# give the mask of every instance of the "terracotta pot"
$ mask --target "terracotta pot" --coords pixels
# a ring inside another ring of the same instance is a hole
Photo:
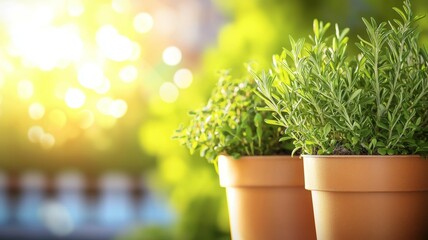
[[[303,161],[297,157],[283,156],[265,156],[243,157],[237,160],[227,156],[219,156],[218,166],[221,186],[226,187],[232,239],[237,240],[285,240],[289,239],[302,240],[316,239],[312,205],[310,192],[304,189]]]
[[[304,155],[305,187],[312,191],[317,236],[318,240],[362,240],[383,240],[428,239],[428,160],[415,155],[409,156],[312,156]]]

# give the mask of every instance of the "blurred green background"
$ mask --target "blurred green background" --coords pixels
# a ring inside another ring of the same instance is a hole
[[[95,179],[109,172],[122,172],[132,179],[144,179],[145,187],[165,200],[173,220],[166,224],[144,223],[115,236],[119,239],[176,239],[191,240],[230,239],[225,192],[219,185],[214,167],[198,156],[191,156],[185,148],[170,138],[174,130],[189,120],[188,111],[203,106],[217,80],[219,70],[228,69],[236,76],[245,74],[245,63],[257,63],[260,68],[269,68],[273,54],[280,53],[283,47],[288,47],[289,36],[296,38],[305,37],[311,32],[313,18],[351,28],[351,42],[355,42],[358,34],[365,35],[361,17],[374,17],[380,21],[396,16],[391,7],[401,7],[403,1],[397,0],[204,0],[157,1],[113,0],[88,1],[72,0],[53,1],[45,0],[25,1],[0,0],[0,170],[8,176],[17,177],[28,170],[37,170],[49,177],[68,169],[78,171],[88,178]],[[412,0],[413,9],[418,14],[428,14],[428,3],[424,0]],[[421,42],[428,42],[428,18],[423,18],[419,23],[423,30]]]

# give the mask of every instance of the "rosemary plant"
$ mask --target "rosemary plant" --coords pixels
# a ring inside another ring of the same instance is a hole
[[[312,35],[308,44],[305,39],[291,40],[291,49],[283,51],[282,55],[274,56],[273,69],[267,73],[254,75],[258,86],[258,94],[266,104],[263,109],[272,113],[273,119],[269,123],[285,127],[285,134],[293,139],[296,150],[301,149],[304,154],[426,154],[428,150],[428,55],[426,49],[420,46],[418,40],[419,34],[416,23],[421,17],[413,15],[410,2],[406,0],[402,9],[394,8],[400,18],[378,23],[373,19],[363,19],[367,32],[367,38],[360,37],[357,46],[361,52],[355,56],[348,56],[347,50],[349,29],[340,30],[336,24],[334,34],[328,35],[330,24],[314,20]]]
[[[191,118],[190,123],[186,126],[181,126],[175,133],[173,138],[177,139],[191,151],[192,155],[195,151],[199,151],[200,155],[210,161],[214,161],[219,154],[227,154],[237,158],[243,155],[247,156],[258,155],[269,155],[285,153],[290,153],[293,147],[289,142],[277,142],[281,135],[281,129],[277,126],[265,124],[264,119],[268,113],[258,112],[256,108],[263,105],[263,101],[254,94],[257,86],[253,78],[232,78],[227,72],[223,72],[206,105],[202,108],[198,110],[190,112]]]

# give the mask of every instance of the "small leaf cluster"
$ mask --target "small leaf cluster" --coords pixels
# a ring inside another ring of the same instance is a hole
[[[409,1],[406,0],[402,9],[394,8],[400,19],[378,23],[373,18],[369,20],[363,18],[367,33],[367,38],[360,37],[356,45],[360,51],[357,55],[349,56],[347,49],[349,40],[347,36],[349,29],[340,29],[336,24],[334,34],[327,35],[331,24],[314,20],[313,33],[309,38],[309,43],[304,39],[295,40],[290,38],[291,46],[289,50],[285,49],[281,55],[274,56],[273,69],[267,73],[257,74],[258,94],[265,102],[265,110],[270,111],[274,119],[271,123],[283,126],[286,130],[285,134],[293,139],[296,147],[306,154],[371,154],[389,155],[400,154],[424,154],[428,152],[428,55],[426,49],[420,46],[418,40],[419,34],[416,23],[421,17],[413,15]]]
[[[263,102],[255,93],[257,86],[253,78],[232,78],[227,71],[223,71],[216,86],[211,95],[206,105],[198,110],[190,112],[191,120],[187,126],[181,126],[175,133],[173,137],[188,148],[192,154],[198,151],[200,155],[210,161],[214,161],[219,154],[227,154],[237,158],[241,156],[262,155],[272,155],[290,152],[294,147],[288,141],[279,142],[283,130],[280,127],[267,124],[263,120],[271,113],[265,112],[259,112],[257,108],[263,106]]]

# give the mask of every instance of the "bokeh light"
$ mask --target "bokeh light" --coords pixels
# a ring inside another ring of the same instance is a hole
[[[166,82],[161,85],[159,92],[161,99],[166,102],[171,103],[176,101],[179,95],[179,92],[177,88],[173,83],[169,82]]]
[[[52,134],[48,133],[44,133],[41,137],[40,140],[40,144],[43,148],[48,149],[53,147],[55,143],[55,138]]]
[[[83,106],[86,100],[86,95],[80,89],[76,88],[71,88],[67,90],[65,97],[65,101],[67,105],[68,106],[75,109]]]
[[[193,75],[191,71],[188,69],[184,68],[176,71],[174,75],[174,82],[178,87],[183,89],[188,88],[191,84],[193,80]]]
[[[100,94],[104,94],[108,93],[111,88],[111,84],[110,80],[106,77],[104,77],[102,81],[102,84],[95,89],[94,90],[96,93]]]
[[[169,46],[171,47],[167,47],[163,52],[163,58],[164,62],[168,65],[174,66],[180,63],[182,58],[182,54],[180,49],[174,46]]]
[[[73,231],[75,227],[70,215],[66,208],[62,205],[58,203],[54,202],[48,202],[42,206],[41,210],[41,214],[44,223],[47,228],[52,233],[56,236],[65,236],[69,234]]]
[[[101,51],[107,58],[115,61],[120,62],[131,59],[135,54],[135,52],[138,52],[138,48],[127,36],[121,35],[115,27],[111,25],[105,25],[98,30],[96,35],[97,43]]]
[[[45,114],[45,108],[41,103],[37,102],[33,103],[29,106],[29,116],[34,120],[38,120],[42,118]]]
[[[2,37],[0,41],[3,47],[0,63],[0,94],[2,101],[1,114],[11,108],[9,101],[4,102],[5,96],[10,99],[10,89],[24,105],[15,109],[14,116],[30,122],[24,125],[30,126],[36,123],[38,127],[28,132],[30,142],[39,143],[48,149],[79,136],[83,138],[88,135],[83,133],[94,125],[106,130],[116,125],[129,111],[131,105],[136,105],[143,97],[140,93],[163,95],[163,99],[172,102],[178,94],[177,88],[167,85],[158,90],[164,79],[172,79],[176,68],[169,68],[179,65],[182,60],[182,50],[174,46],[166,47],[167,32],[171,33],[177,30],[176,26],[172,26],[169,21],[178,18],[176,9],[164,3],[145,3],[143,7],[130,0],[106,0],[92,3],[79,0],[60,0],[53,3],[44,0],[31,2],[6,0],[0,2],[0,23],[4,30],[0,33]],[[188,80],[175,80],[180,88],[188,84]],[[161,63],[168,65],[167,69],[156,68]],[[138,119],[133,117],[134,124]],[[167,41],[174,45],[175,41]]]
[[[100,112],[106,115],[111,116],[115,118],[120,118],[125,115],[126,112],[128,107],[126,102],[125,101],[121,99],[117,99],[115,100],[109,97],[102,97],[97,103],[97,107]]]
[[[116,99],[118,100],[114,100],[111,104],[109,114],[114,117],[116,118],[120,118],[124,116],[127,111],[128,107],[126,102],[125,101],[121,99]]]
[[[153,17],[148,13],[142,12],[144,13],[139,13],[139,14],[135,16],[133,23],[134,27],[138,33],[145,33],[150,31],[152,28],[154,24]]]
[[[17,24],[14,29],[10,29],[12,43],[9,49],[13,55],[21,57],[24,61],[26,65],[31,66],[38,67],[42,70],[47,71],[54,69],[56,67],[65,67],[73,61],[80,58],[83,50],[83,44],[80,39],[78,26],[70,24],[57,27],[49,26],[31,26],[31,24]],[[28,41],[29,38],[33,41]]]
[[[78,79],[80,84],[84,87],[91,89],[96,89],[102,85],[104,81],[105,77],[102,69],[103,68],[98,65],[93,63],[89,63],[82,65],[82,67],[78,69]]]
[[[124,67],[120,70],[119,75],[120,79],[124,82],[126,83],[130,83],[136,80],[138,76],[138,69],[134,66],[131,65]]]
[[[41,139],[44,134],[45,134],[43,128],[40,126],[32,126],[28,131],[28,137],[31,142],[36,143],[40,142]]]
[[[45,149],[48,149],[53,147],[55,143],[55,138],[52,134],[45,132],[45,130],[40,126],[36,125],[29,128],[28,133],[28,137],[31,142],[40,144],[41,147]]]

